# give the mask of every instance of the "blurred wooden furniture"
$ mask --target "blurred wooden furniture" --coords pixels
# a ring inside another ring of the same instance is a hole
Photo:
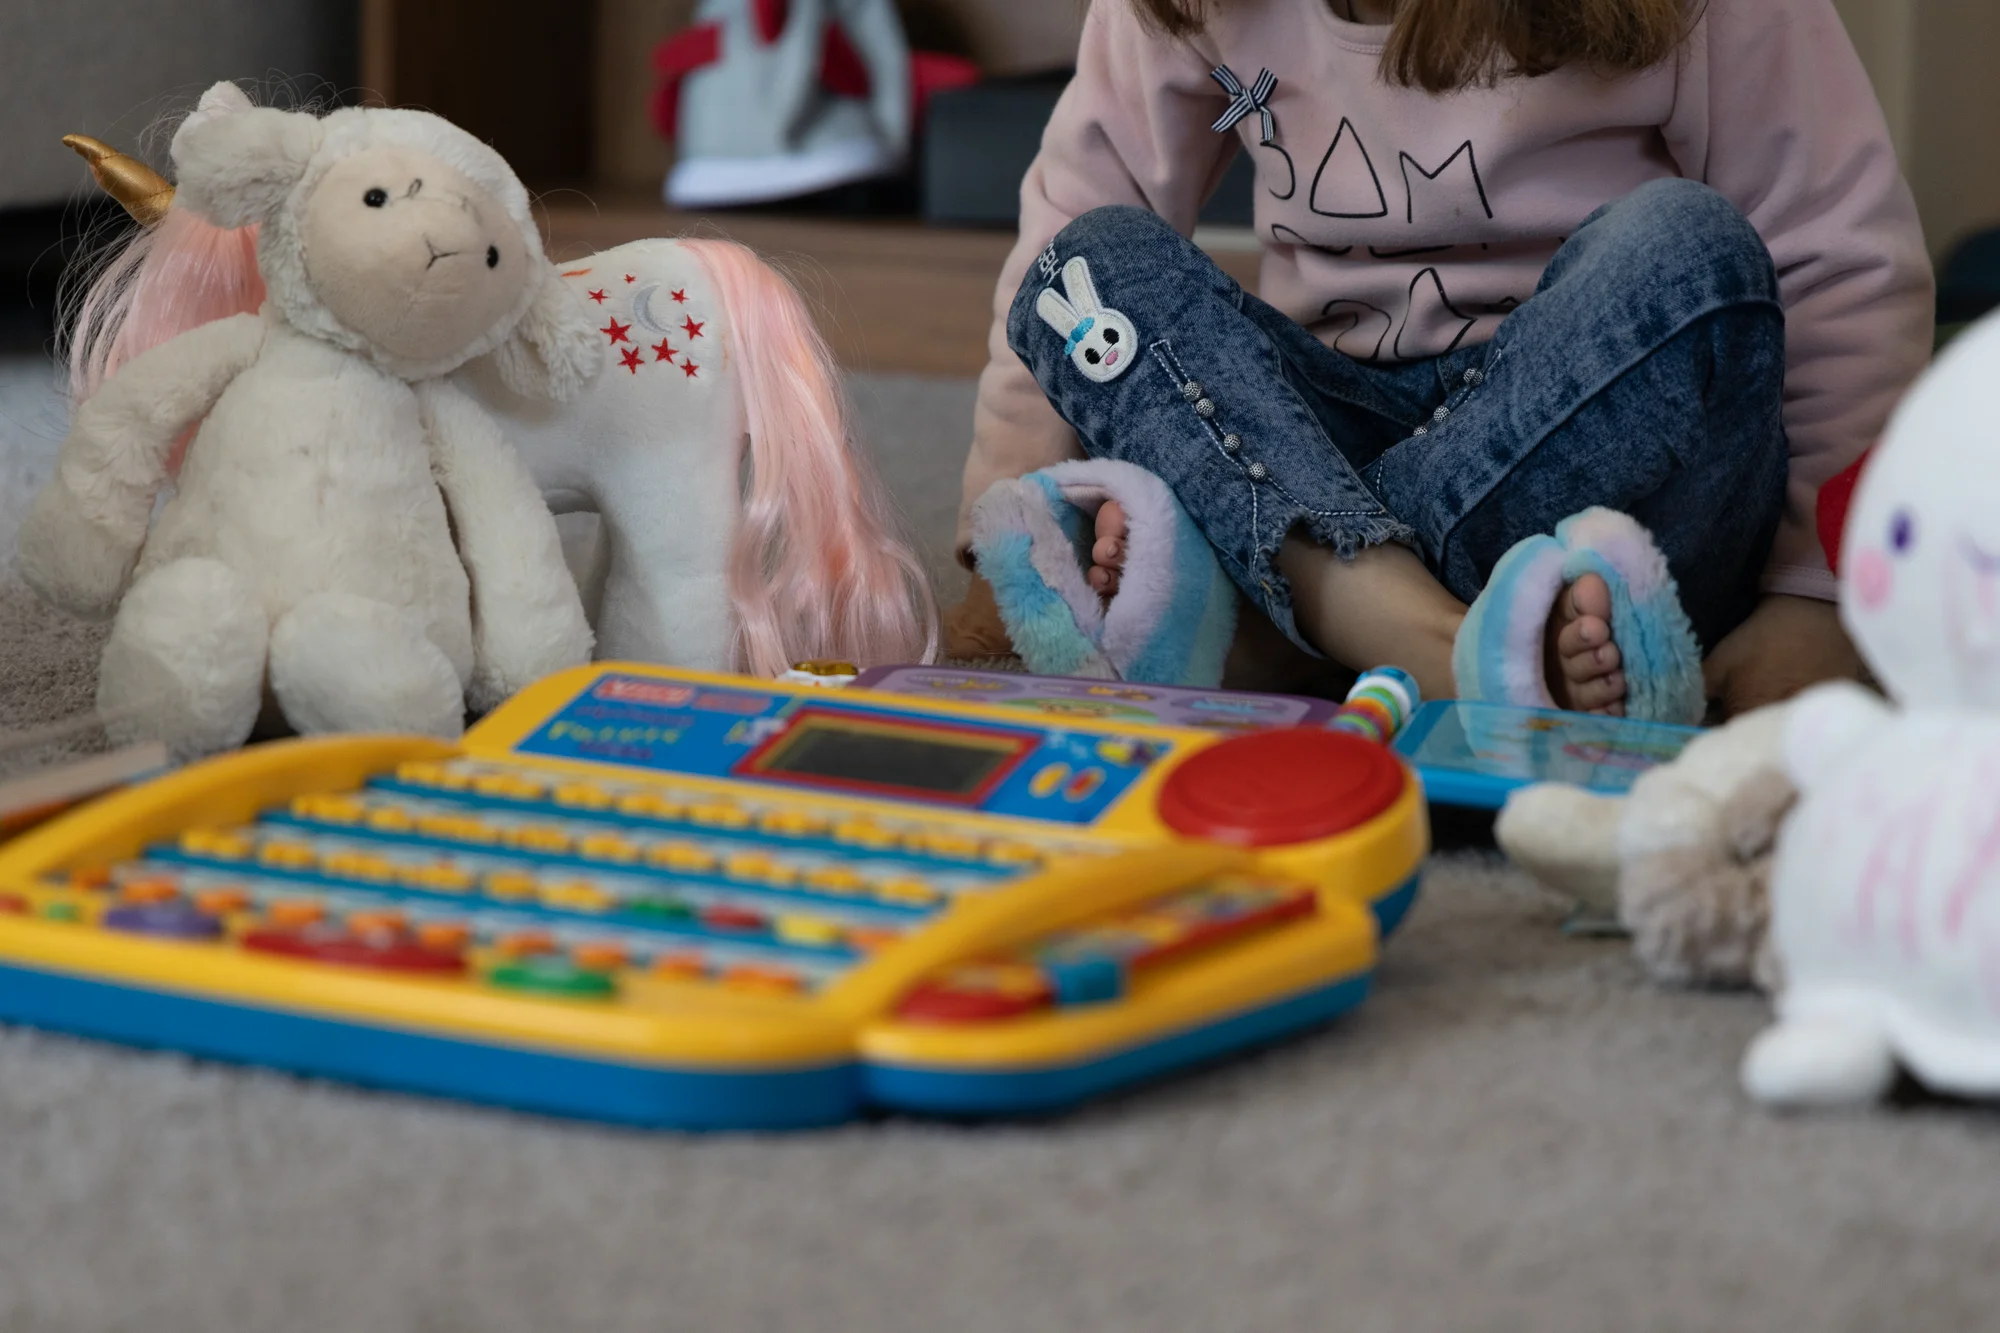
[[[557,6],[542,0],[362,0],[361,87],[386,104],[432,110],[494,145],[530,185],[581,184],[594,179],[594,99],[598,3],[588,0]]]
[[[599,201],[566,190],[540,201],[552,256],[560,262],[644,237],[687,235],[730,239],[749,245],[786,272],[806,293],[839,361],[850,369],[945,376],[976,376],[983,367],[997,277],[1014,238],[1010,233],[935,229],[910,220],[880,219],[861,221],[783,217],[757,213],[696,215],[671,212],[643,195],[609,193]],[[1258,255],[1234,237],[1210,248],[1220,264],[1247,286],[1254,286]]]

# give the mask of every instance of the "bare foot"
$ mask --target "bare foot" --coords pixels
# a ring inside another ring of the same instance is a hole
[[[1106,501],[1098,510],[1095,520],[1095,540],[1091,554],[1092,564],[1087,575],[1089,585],[1107,600],[1117,593],[1126,553],[1127,520],[1121,505],[1115,501]]]
[[[1545,651],[1547,680],[1551,696],[1560,708],[1618,716],[1623,716],[1626,687],[1620,651],[1611,638],[1611,593],[1602,576],[1588,573],[1566,587],[1549,616]]]
[[[1413,674],[1426,698],[1449,698],[1454,695],[1453,644],[1468,609],[1443,587],[1411,549],[1392,543],[1368,547],[1348,560],[1300,535],[1288,536],[1278,555],[1278,569],[1291,584],[1296,622],[1304,638],[1324,655],[1357,671],[1391,663]]]

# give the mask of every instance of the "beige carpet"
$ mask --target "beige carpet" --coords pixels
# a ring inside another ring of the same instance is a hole
[[[1440,858],[1365,1007],[1320,1033],[1048,1123],[967,1128],[896,1120],[778,1139],[633,1134],[366,1092],[0,1028],[0,1331],[30,1333],[479,1330],[945,1333],[1330,1331],[1963,1330],[1999,1326],[2000,1122],[1990,1112],[1921,1101],[1875,1115],[1785,1122],[1750,1109],[1734,1086],[1734,1062],[1764,1013],[1756,999],[1661,992],[1642,980],[1619,943],[1565,938],[1559,908],[1484,854]],[[969,386],[877,379],[856,389],[870,435],[934,554],[950,528]],[[0,727],[16,727],[82,703],[96,639],[39,611],[15,583],[0,582]],[[23,458],[44,446],[0,397],[0,427]],[[42,466],[0,453],[0,479]]]

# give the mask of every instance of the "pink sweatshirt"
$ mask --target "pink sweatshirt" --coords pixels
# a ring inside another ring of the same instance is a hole
[[[1933,281],[1911,195],[1899,172],[1878,103],[1830,0],[1706,0],[1690,40],[1676,57],[1645,73],[1610,80],[1579,68],[1440,97],[1384,82],[1377,65],[1389,29],[1340,21],[1322,0],[1224,0],[1201,35],[1182,42],[1143,25],[1131,0],[1094,0],[1080,42],[1077,75],[1060,101],[1023,186],[1019,239],[1001,275],[964,483],[958,546],[964,560],[968,508],[991,482],[1079,455],[1079,445],[1005,341],[1005,314],[1030,262],[1067,221],[1096,206],[1126,202],[1151,208],[1185,234],[1236,152],[1250,151],[1257,166],[1255,230],[1264,247],[1258,295],[1338,349],[1361,358],[1416,359],[1489,338],[1511,304],[1528,299],[1556,246],[1594,209],[1657,177],[1684,176],[1712,185],[1748,216],[1773,253],[1787,315],[1786,421],[1792,457],[1789,503],[1765,581],[1771,590],[1832,598],[1835,587],[1811,521],[1816,490],[1872,442],[1931,349]],[[1270,69],[1276,147],[1260,146],[1261,117],[1253,111],[1226,133],[1209,129],[1230,100],[1209,72],[1222,64],[1248,86]]]

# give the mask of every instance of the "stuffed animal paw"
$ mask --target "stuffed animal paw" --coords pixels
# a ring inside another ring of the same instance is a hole
[[[84,512],[84,501],[60,479],[39,493],[19,532],[18,566],[25,583],[48,604],[78,617],[94,620],[107,619],[114,613],[129,582],[144,535],[109,530]]]
[[[1675,984],[1773,987],[1777,970],[1768,946],[1769,892],[1776,835],[1797,794],[1784,770],[1783,737],[1787,705],[1750,712],[1690,743],[1675,761],[1643,774],[1625,797],[1608,797],[1561,784],[1539,784],[1513,794],[1496,824],[1496,839],[1508,855],[1537,878],[1592,910],[1613,914],[1633,936],[1635,955],[1655,979]]]

